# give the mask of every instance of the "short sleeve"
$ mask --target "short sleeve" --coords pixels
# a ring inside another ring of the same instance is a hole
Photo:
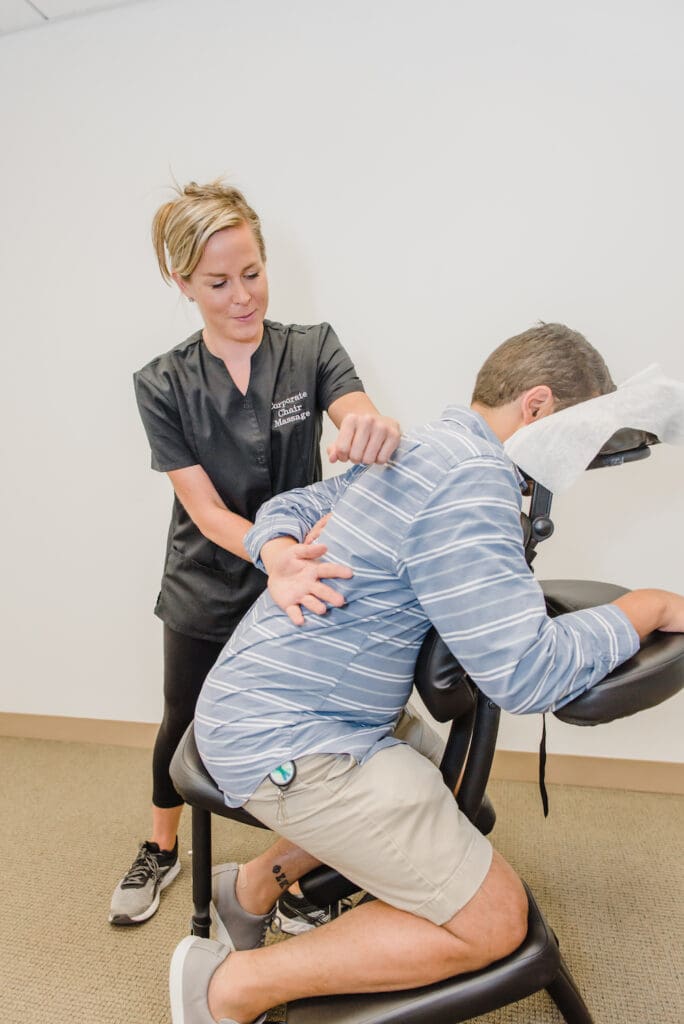
[[[327,410],[334,401],[346,394],[365,391],[363,385],[349,356],[341,344],[334,330],[325,323],[322,327],[324,333],[318,358],[317,375],[317,403],[319,408]]]
[[[133,375],[137,405],[151,449],[151,467],[161,473],[198,464],[199,460],[183,430],[182,422],[175,395],[171,386],[163,388],[152,382],[142,370]]]

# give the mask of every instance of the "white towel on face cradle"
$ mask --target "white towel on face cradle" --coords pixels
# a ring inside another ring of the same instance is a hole
[[[664,443],[684,444],[684,384],[665,376],[660,367],[654,364],[630,378],[612,393],[580,403],[525,426],[505,442],[505,449],[509,457],[520,469],[554,494],[567,490],[580,476],[608,439],[619,429],[630,428],[652,432]]]

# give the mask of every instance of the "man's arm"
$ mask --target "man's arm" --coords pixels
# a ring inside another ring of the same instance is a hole
[[[639,589],[624,595],[614,602],[625,614],[642,640],[655,630],[670,632],[684,632],[684,596],[675,593],[657,589]]]
[[[520,497],[511,465],[504,458],[483,457],[471,459],[448,471],[410,527],[401,548],[402,568],[420,603],[447,645],[482,691],[499,706],[513,713],[541,712],[559,707],[595,684],[637,650],[640,641],[624,608],[614,604],[549,618],[542,592],[525,561],[520,516]]]
[[[261,550],[266,543],[277,537],[287,537],[301,543],[313,527],[322,517],[330,513],[353,479],[363,471],[363,467],[354,467],[343,474],[305,487],[284,492],[264,503],[257,513],[254,525],[245,538],[245,546],[250,558],[258,568],[265,569],[260,554]]]

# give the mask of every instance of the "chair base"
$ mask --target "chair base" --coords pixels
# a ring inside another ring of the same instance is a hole
[[[591,1016],[560,954],[557,941],[528,889],[529,910],[527,938],[514,953],[481,971],[459,976],[433,985],[407,991],[310,999],[293,1002],[288,1009],[288,1024],[433,1024],[444,1021],[457,1024],[524,998],[546,988],[568,1024],[593,1024]],[[192,865],[194,910],[191,931],[197,937],[209,937],[211,925],[209,906],[211,898],[211,813],[262,826],[241,810],[228,809],[198,758],[191,727],[174,757],[172,776],[179,790],[192,807],[193,861]],[[323,866],[303,880],[305,894],[309,885],[318,898],[311,901],[335,903],[339,897],[340,876]],[[493,809],[484,804],[485,817],[493,819]]]
[[[458,976],[432,985],[406,991],[380,993],[369,995],[349,995],[299,1000],[288,1005],[287,1024],[436,1024],[443,1021],[452,1024],[469,1020],[524,998],[546,988],[568,1024],[593,1024],[592,1018],[562,957],[555,937],[528,889],[529,909],[527,938],[514,953],[480,971]]]
[[[450,1024],[465,1021],[526,997],[541,989],[546,989],[568,1024],[593,1024],[592,1018],[562,957],[554,934],[545,920],[530,891],[526,886],[529,906],[527,937],[515,952],[481,971],[459,976],[433,985],[407,991],[310,999],[293,1002],[288,1006],[288,1024],[431,1024],[448,1020]],[[193,897],[194,909],[191,931],[197,937],[209,937],[211,924],[209,913],[211,894],[211,812],[195,805],[192,809],[193,861]],[[334,874],[337,884],[341,878],[328,868],[320,868],[320,872]]]

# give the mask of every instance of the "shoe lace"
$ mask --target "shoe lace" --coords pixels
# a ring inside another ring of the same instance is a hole
[[[269,931],[274,935],[279,934],[280,930],[279,923],[276,915],[277,903],[265,918],[264,917],[263,926],[261,934],[261,944],[264,944],[267,934]]]
[[[157,860],[144,843],[140,847],[137,855],[133,863],[121,883],[121,888],[136,888],[144,886],[150,877],[156,878],[159,874],[159,865]]]
[[[310,909],[301,912],[301,916],[306,918],[315,929],[329,922],[330,918],[330,912],[310,904]],[[278,904],[276,904],[265,923],[264,937],[266,933],[266,929],[269,929],[273,935],[286,934],[281,926],[281,921],[277,911]],[[354,903],[352,899],[347,897],[339,899],[339,914],[343,913],[353,907]]]

